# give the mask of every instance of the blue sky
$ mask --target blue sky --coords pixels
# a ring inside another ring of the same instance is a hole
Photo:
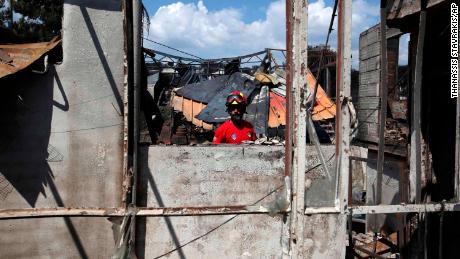
[[[259,51],[265,48],[285,48],[285,0],[183,0],[179,1],[161,0],[143,0],[144,4],[150,16],[151,25],[148,31],[147,37],[172,47],[194,54],[203,58],[213,58],[235,56]],[[352,43],[353,65],[357,69],[358,63],[359,34],[379,22],[379,2],[375,0],[353,0],[352,31]],[[314,0],[309,2],[308,41],[310,45],[323,44],[325,40],[334,2],[330,0]],[[179,54],[152,43],[144,42],[144,46],[174,54]],[[336,45],[336,31],[334,31],[330,43],[333,49]]]
[[[262,19],[264,19],[267,8],[270,3],[274,1],[271,0],[204,0],[203,2],[207,8],[211,12],[218,11],[227,8],[233,8],[239,10],[242,14],[243,21],[247,23]],[[160,6],[165,6],[178,1],[164,0],[155,0],[157,1],[144,0],[144,4],[150,13],[153,14],[157,11]],[[181,2],[187,4],[192,3],[196,3],[199,1],[189,0],[183,0],[179,2]]]
[[[251,22],[265,18],[265,14],[268,6],[274,0],[204,0],[204,5],[205,4],[209,11],[217,11],[226,8],[233,8],[237,9],[241,11],[243,15],[243,20],[246,22]],[[154,14],[160,6],[165,6],[178,1],[164,0],[144,0],[143,2],[150,14]],[[196,3],[199,1],[193,0],[182,0],[181,2],[186,4],[191,3]],[[334,3],[332,0],[326,0],[325,4],[332,7]],[[379,2],[375,0],[368,1],[374,4],[378,6]]]

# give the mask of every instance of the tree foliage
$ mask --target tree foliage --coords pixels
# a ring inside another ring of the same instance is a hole
[[[0,0],[0,6],[5,6],[6,1],[12,3],[13,12],[19,14],[15,16],[12,31],[19,37],[22,42],[29,42],[48,41],[53,37],[60,34],[63,10],[63,0],[8,0],[10,1]],[[5,24],[5,22],[11,20],[11,14],[10,10],[3,10],[5,11],[0,16],[0,20],[1,24]]]

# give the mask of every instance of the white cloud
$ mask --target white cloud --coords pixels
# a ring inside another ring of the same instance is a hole
[[[309,4],[308,9],[308,39],[309,45],[313,45],[324,44],[326,39],[328,30],[333,9],[334,8],[330,6],[326,6],[323,0],[319,0]],[[336,31],[333,31],[331,35],[331,39],[335,40]]]
[[[231,8],[225,8],[218,11],[209,11],[203,2],[185,4],[180,2],[160,7],[151,19],[151,24],[148,37],[165,44],[194,54],[201,57],[208,58],[224,57],[245,54],[269,48],[285,48],[285,0],[278,0],[273,2],[267,7],[264,19],[259,20],[248,23],[244,23],[240,10]],[[308,35],[309,45],[324,44],[332,12],[332,6],[326,6],[324,0],[318,0],[309,4]],[[352,27],[352,48],[356,54],[359,43],[359,33],[370,27],[378,22],[379,7],[371,4],[365,0],[354,0],[353,4]],[[335,49],[337,32],[335,29],[331,34],[330,45]],[[150,45],[146,41],[147,45],[158,49],[158,45]],[[354,54],[354,67],[357,63]]]
[[[195,54],[204,57],[211,57],[230,56],[243,54],[261,50],[267,47],[280,48],[284,48],[284,3],[281,1],[273,2],[268,8],[266,12],[266,19],[247,23],[243,23],[240,11],[236,9],[228,8],[213,12],[209,11],[201,0],[200,1],[196,4],[192,3],[186,4],[179,2],[165,6],[160,7],[151,19],[151,24],[149,33],[149,37],[155,40],[163,43]]]

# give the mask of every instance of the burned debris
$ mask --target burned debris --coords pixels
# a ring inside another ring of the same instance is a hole
[[[286,79],[285,68],[282,64],[278,64],[280,57],[285,56],[284,50],[275,50],[271,49],[238,57],[209,60],[202,60],[176,56],[148,49],[143,49],[149,62],[145,65],[148,69],[148,90],[144,94],[153,96],[143,99],[150,102],[149,106],[156,106],[152,115],[146,115],[146,125],[154,124],[163,126],[148,131],[144,126],[143,134],[145,143],[182,144],[200,144],[210,142],[217,125],[230,118],[224,106],[226,96],[231,92],[237,90],[248,96],[249,105],[245,117],[254,127],[257,136],[260,140],[254,143],[282,143],[284,136],[284,128],[286,124]],[[313,111],[313,118],[316,130],[323,143],[332,143],[334,134],[333,125],[336,112],[334,103],[327,95],[320,85]],[[317,81],[309,69],[307,75],[307,81],[312,91]],[[315,69],[318,64],[311,64]],[[149,122],[150,118],[156,122]]]
[[[459,239],[460,101],[448,97],[448,36],[447,1],[382,1],[382,24],[370,28],[360,34],[359,71],[351,72],[351,0],[335,1],[334,11],[338,9],[337,52],[327,46],[307,47],[307,1],[286,0],[286,50],[268,49],[243,56],[215,59],[179,56],[142,47],[140,1],[64,2],[63,44],[64,62],[51,62],[53,53],[61,48],[59,39],[44,43],[0,46],[1,118],[0,155],[0,229],[5,232],[0,241],[13,249],[0,249],[0,257],[11,258],[48,257],[115,258],[205,257],[320,258],[456,258]],[[226,95],[233,90],[244,92],[249,102],[246,117],[254,126],[258,139],[239,145],[208,145],[217,126],[228,118],[224,105]],[[398,64],[400,36],[409,35],[409,64],[403,67]],[[17,95],[17,88],[25,93],[24,98]]]

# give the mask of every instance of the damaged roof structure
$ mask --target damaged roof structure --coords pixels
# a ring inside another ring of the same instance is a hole
[[[51,40],[52,41],[39,43],[15,44],[0,45],[0,78],[13,74],[27,68],[39,59],[55,48],[61,41],[60,37],[56,37]]]
[[[358,149],[355,154],[367,153],[367,159],[361,159],[362,155],[356,156],[353,168],[363,162],[367,165],[363,172],[353,170],[353,178],[358,180],[364,172],[363,182],[356,181],[352,185],[358,198],[353,201],[358,204],[387,205],[390,209],[401,205],[401,212],[416,212],[414,215],[405,213],[368,215],[363,218],[356,218],[356,222],[363,222],[364,232],[379,233],[379,240],[385,242],[389,241],[401,248],[400,255],[404,258],[457,258],[456,245],[459,241],[458,236],[447,229],[459,229],[457,213],[442,209],[442,213],[423,213],[423,209],[417,212],[415,208],[422,208],[450,201],[457,205],[459,201],[459,160],[458,156],[459,144],[459,101],[450,97],[449,81],[450,73],[450,34],[448,29],[451,25],[449,17],[451,5],[450,1],[416,1],[399,0],[395,1],[382,1],[381,22],[360,34],[359,75],[359,93],[356,105],[359,122],[359,127],[354,143]],[[374,256],[368,246],[363,246],[362,235],[357,232],[352,237],[359,244],[356,250],[362,255]],[[398,63],[405,47],[407,50],[407,67]],[[409,37],[408,45],[401,48],[400,40],[403,34]],[[414,209],[406,209],[404,205],[414,203]]]
[[[147,67],[152,68],[149,73],[163,74],[167,72],[170,67],[170,61],[177,66],[173,69],[187,70],[183,75],[179,72],[178,79],[172,79],[166,82],[158,80],[153,84],[151,93],[155,94],[155,89],[168,87],[169,84],[174,85],[174,80],[180,83],[172,90],[171,104],[176,112],[182,113],[186,120],[205,130],[214,130],[216,124],[222,123],[230,118],[226,110],[225,101],[228,94],[233,91],[239,91],[248,97],[249,103],[245,117],[254,127],[257,136],[262,137],[273,136],[272,130],[286,126],[286,77],[285,68],[280,67],[274,57],[274,52],[285,54],[284,50],[268,50],[242,56],[209,60],[202,60],[176,56],[148,49],[143,50],[153,61]],[[313,108],[313,120],[324,122],[333,120],[336,114],[335,104],[326,94],[319,84],[317,94],[316,103]],[[208,63],[220,64],[223,74],[207,74]],[[306,78],[311,92],[314,92],[316,80],[308,68]],[[258,59],[259,65],[253,65],[252,71],[243,69],[242,66]],[[278,136],[284,138],[284,133],[278,133]],[[202,72],[197,71],[193,66],[197,66]],[[230,66],[234,66],[233,70],[229,70]],[[165,57],[170,59],[165,63]],[[161,97],[153,97],[158,100]],[[265,57],[260,59],[261,54]]]

